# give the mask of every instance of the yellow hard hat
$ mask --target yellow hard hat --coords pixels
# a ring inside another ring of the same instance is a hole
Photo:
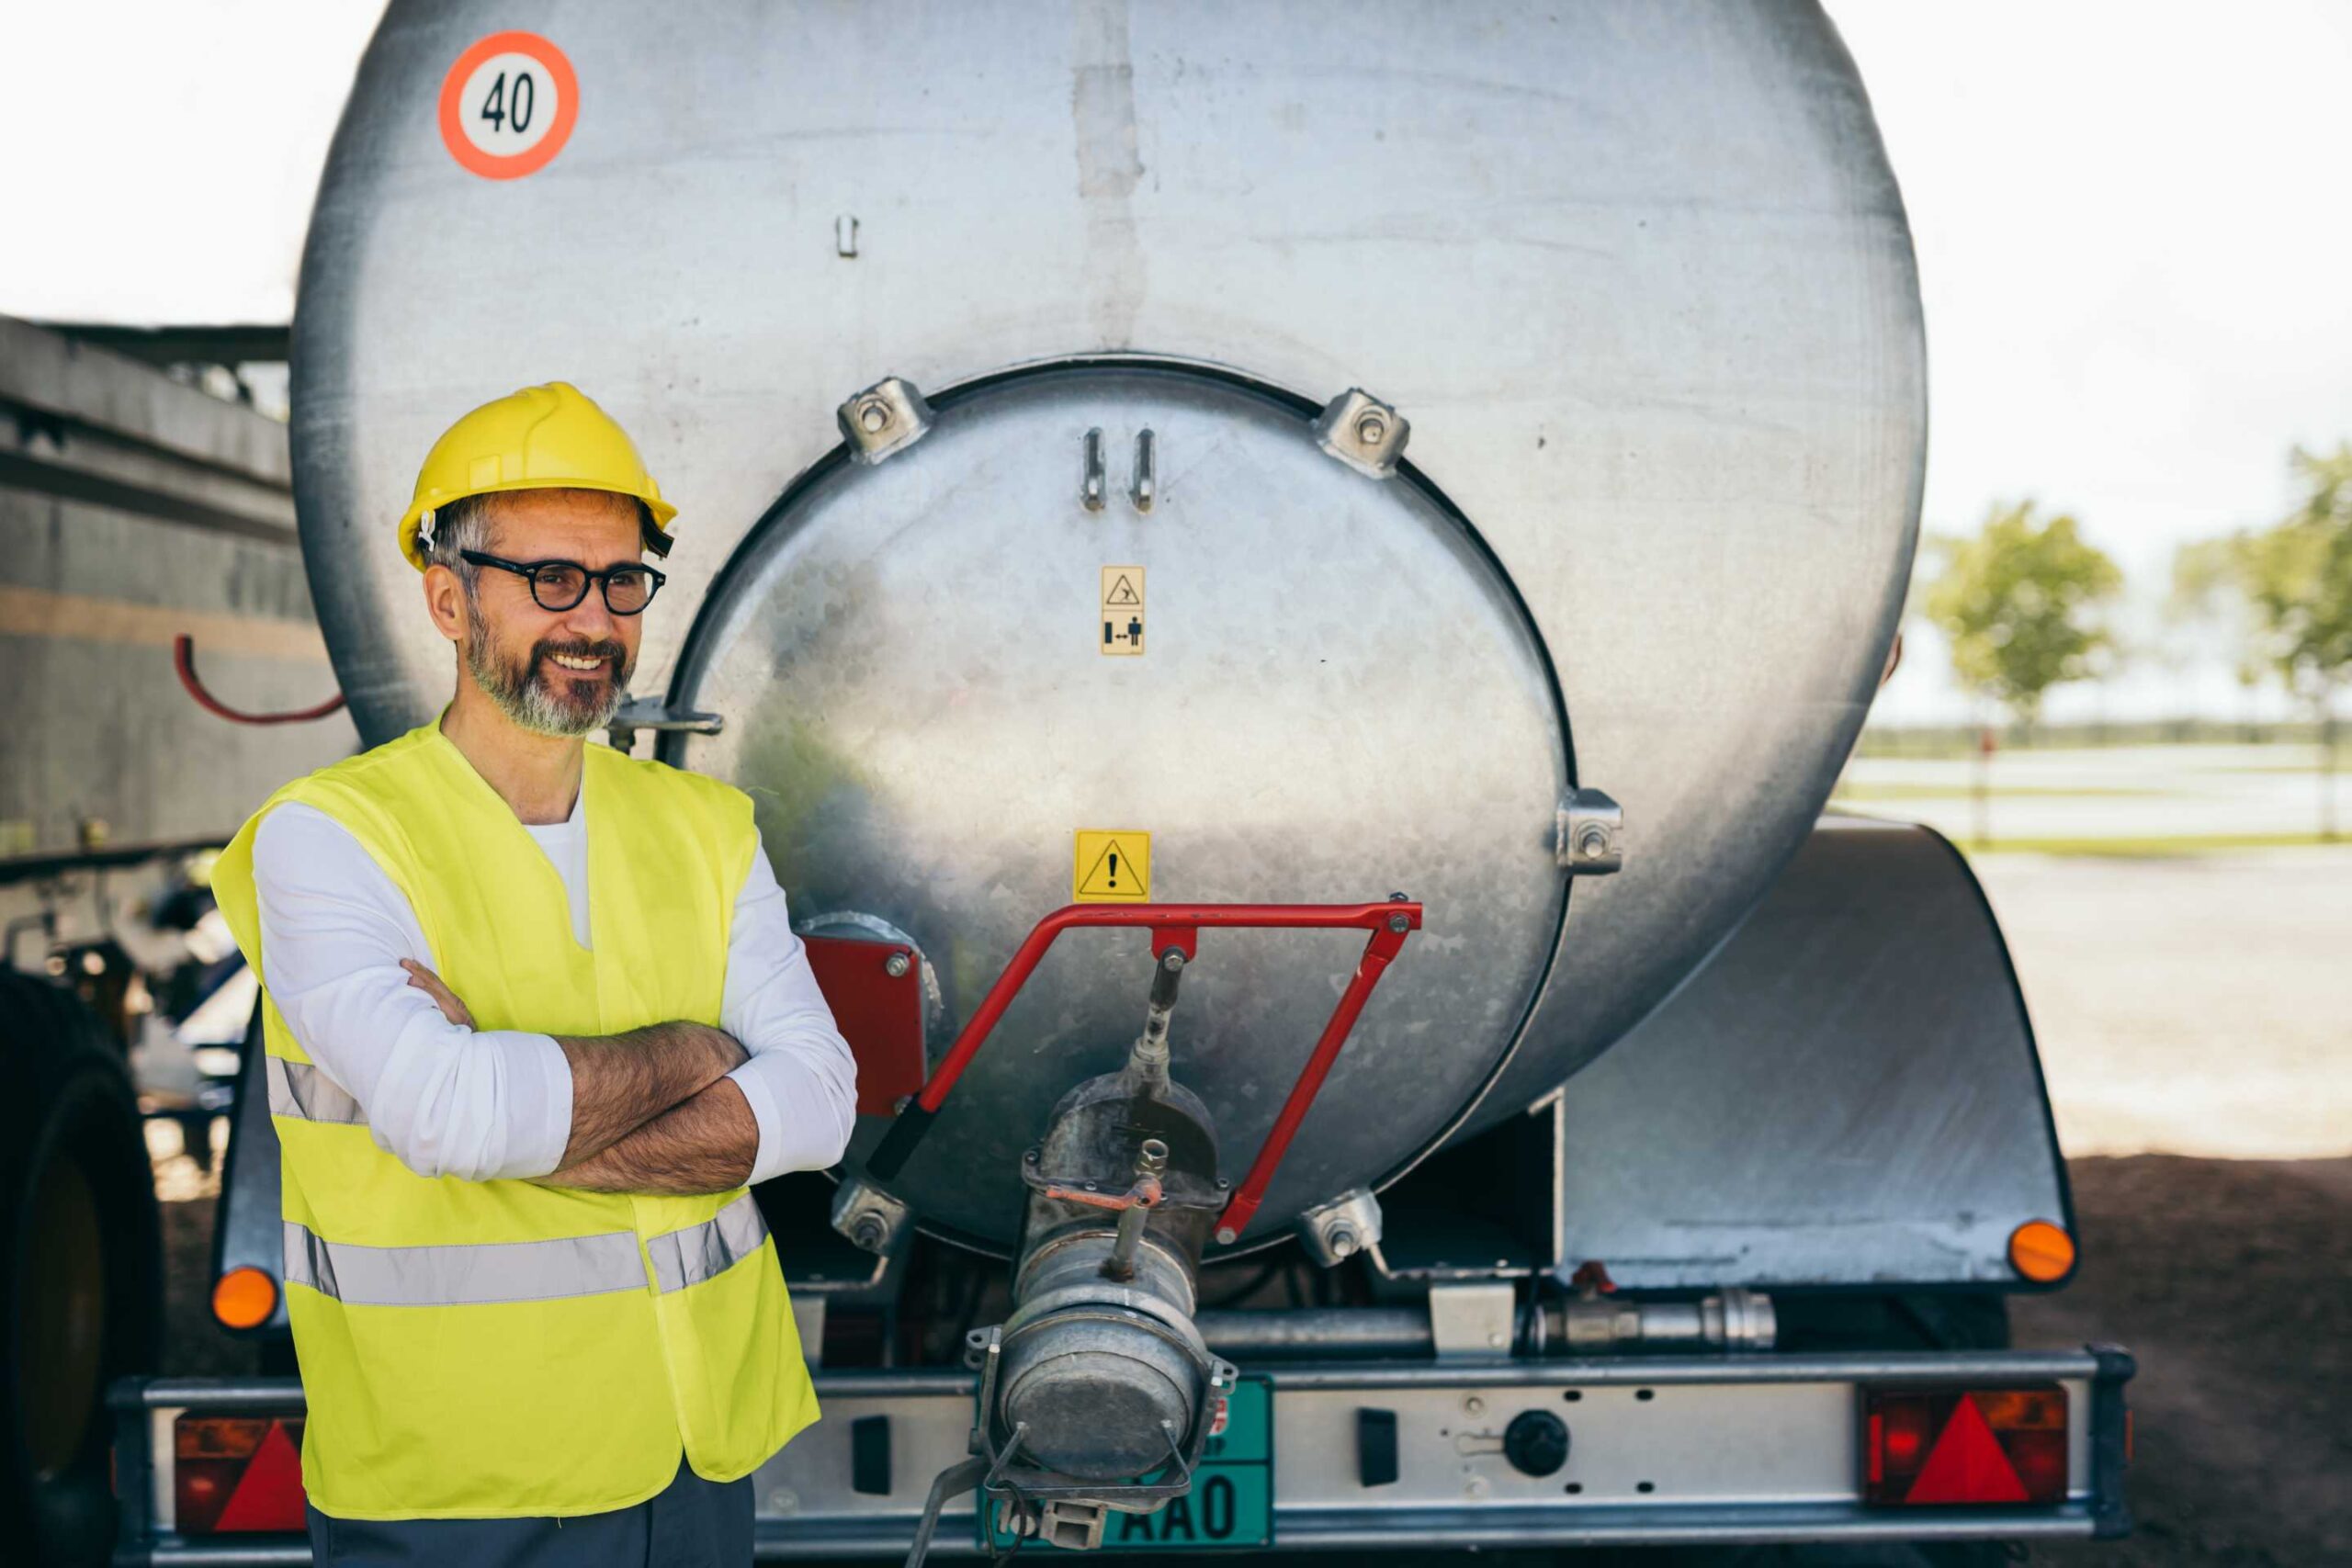
[[[633,496],[649,508],[657,532],[647,542],[657,554],[667,554],[667,528],[677,509],[665,502],[628,434],[594,401],[565,381],[525,388],[485,404],[462,416],[434,444],[420,470],[410,506],[399,523],[399,545],[411,564],[422,571],[425,565],[418,541],[418,525],[426,513],[469,495],[535,489],[576,487]]]

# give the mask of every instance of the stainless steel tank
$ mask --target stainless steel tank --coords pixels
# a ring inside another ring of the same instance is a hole
[[[561,152],[526,178],[481,178],[442,144],[442,80],[488,28],[463,6],[394,4],[365,58],[323,179],[302,276],[293,367],[296,489],[315,596],[357,722],[372,741],[431,716],[451,673],[389,536],[424,449],[456,412],[526,381],[572,379],[631,428],[681,514],[636,690],[724,718],[719,735],[669,739],[664,755],[743,785],[799,915],[884,922],[921,946],[940,987],[933,1049],[943,1047],[1035,919],[1069,898],[1075,829],[1149,830],[1155,898],[1358,901],[1409,891],[1429,916],[1367,1011],[1244,1246],[1343,1190],[1382,1184],[1447,1137],[1547,1093],[1645,1014],[1725,935],[1805,835],[1857,731],[1893,631],[1914,545],[1924,447],[1923,344],[1908,230],[1863,92],[1835,31],[1813,5],[908,4],[889,8],[693,2],[646,12],[524,2],[499,16],[557,44],[577,74],[576,121]],[[1146,944],[1094,932],[1058,946],[965,1080],[904,1179],[927,1224],[1002,1251],[1022,1221],[1018,1155],[1072,1082],[1116,1067],[1128,1042]],[[1175,1037],[1177,1076],[1208,1105],[1236,1165],[1256,1149],[1357,952],[1345,932],[1204,935]],[[1558,805],[1580,783],[1623,804],[1630,848],[1622,874],[1571,887],[1555,854]],[[843,400],[894,375],[930,399],[921,440],[865,463]],[[1103,652],[1111,566],[1143,568],[1138,653]],[[1351,387],[1383,406],[1376,439],[1317,415]]]

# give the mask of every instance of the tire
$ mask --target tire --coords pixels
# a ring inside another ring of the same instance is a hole
[[[0,1332],[6,1336],[0,1371],[0,1540],[31,1547],[32,1562],[59,1568],[105,1562],[115,1528],[109,1462],[112,1431],[105,1394],[115,1378],[153,1371],[157,1359],[162,1292],[159,1222],[141,1120],[125,1069],[96,1019],[69,992],[44,980],[0,969],[0,1066],[8,1080],[0,1106]]]

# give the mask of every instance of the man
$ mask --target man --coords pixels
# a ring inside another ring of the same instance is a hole
[[[580,391],[557,382],[519,391],[465,415],[432,448],[398,534],[435,629],[455,646],[456,694],[433,723],[285,787],[242,829],[215,871],[215,893],[261,979],[271,1111],[282,1145],[287,1303],[310,1406],[302,1455],[313,1551],[321,1562],[740,1564],[751,1560],[751,1472],[818,1415],[773,1244],[746,1184],[839,1160],[853,1125],[854,1066],[812,976],[741,791],[584,741],[621,703],[661,576],[642,550],[666,556],[673,516],[627,434]]]

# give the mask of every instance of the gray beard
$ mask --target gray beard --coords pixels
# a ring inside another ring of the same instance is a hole
[[[476,683],[510,721],[529,731],[559,738],[578,738],[608,726],[627,696],[627,669],[621,669],[619,678],[605,683],[603,696],[589,703],[558,693],[539,671],[539,649],[537,645],[519,666],[500,665],[491,659],[488,629],[469,595],[468,612],[470,634],[466,653],[467,669]]]

